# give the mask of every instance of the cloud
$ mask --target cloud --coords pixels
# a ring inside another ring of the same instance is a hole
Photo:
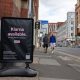
[[[54,0],[56,1],[50,0],[38,0],[40,1],[39,4],[40,2],[39,7],[39,19],[42,20],[48,20],[50,22],[54,22],[65,21],[67,16],[67,12],[75,11],[75,4],[78,2],[75,0]]]

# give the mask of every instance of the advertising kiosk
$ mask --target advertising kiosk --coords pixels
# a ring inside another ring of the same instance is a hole
[[[37,72],[33,70],[27,66],[28,65],[33,62],[33,31],[34,23],[33,19],[29,18],[23,18],[7,17],[3,17],[1,20],[1,49],[0,58],[0,62],[3,64],[8,63],[6,64],[10,63],[21,62],[27,63],[26,64],[26,68],[22,69],[24,68],[16,69],[11,69],[3,70],[5,69],[0,70],[0,76],[33,76],[31,77],[36,76]]]

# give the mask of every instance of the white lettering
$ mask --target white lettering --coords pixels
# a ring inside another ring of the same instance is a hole
[[[24,28],[19,28],[11,27],[11,31],[24,31]]]
[[[19,32],[16,32],[12,33],[8,33],[8,36],[26,36],[26,33],[21,32],[17,33]]]

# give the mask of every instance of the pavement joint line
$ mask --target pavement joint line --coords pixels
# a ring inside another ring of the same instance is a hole
[[[38,64],[40,64],[40,59],[39,57]]]
[[[64,79],[56,78],[52,78],[40,77],[39,80],[73,80],[71,79]]]
[[[47,57],[51,58],[51,56],[49,55],[34,55],[34,57],[46,57],[47,59]]]
[[[39,72],[37,72],[37,79],[39,80]]]
[[[68,56],[75,58],[79,60],[80,60],[80,57],[69,54],[62,51],[57,50],[56,52],[67,55]]]

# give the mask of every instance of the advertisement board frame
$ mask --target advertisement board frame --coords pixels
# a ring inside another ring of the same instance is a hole
[[[21,62],[32,63],[33,61],[33,33],[34,21],[32,18],[25,18],[13,17],[5,17],[1,18],[1,52],[3,56],[3,47],[2,49],[3,43],[2,33],[3,27],[2,29],[4,22],[4,20],[7,19],[12,20],[10,19],[17,20],[26,20],[27,23],[27,20],[30,20],[32,24],[31,23],[32,27],[32,31],[31,29],[32,33],[32,43],[31,41],[32,45],[32,48],[31,46],[32,50],[30,54],[30,59],[20,60],[15,60],[11,59],[5,60],[7,59],[1,59],[0,62]]]

